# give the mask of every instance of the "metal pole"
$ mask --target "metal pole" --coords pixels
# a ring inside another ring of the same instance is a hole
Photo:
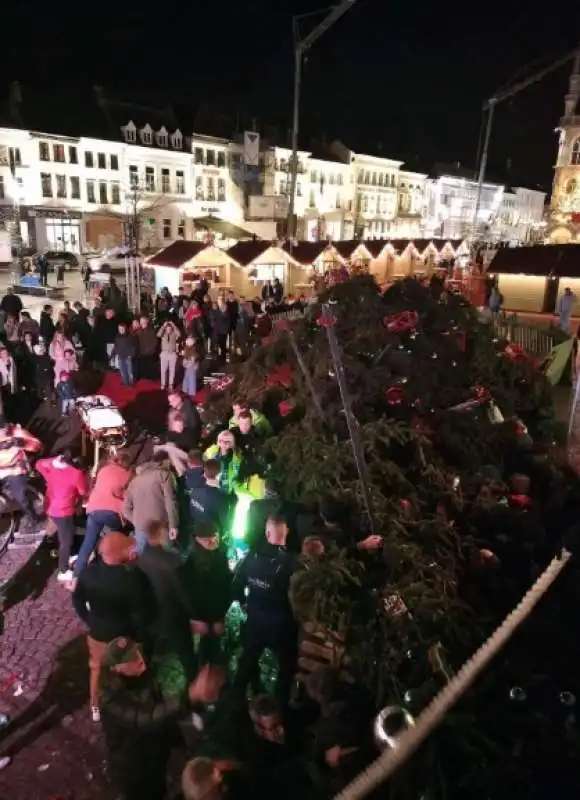
[[[496,102],[497,101],[493,98],[488,101],[488,113],[484,139],[479,167],[477,192],[472,226],[472,238],[476,238],[478,226],[478,219],[481,203],[483,185],[485,178],[489,150],[489,146]]]
[[[371,533],[376,533],[372,512],[371,500],[369,490],[369,479],[367,466],[360,434],[360,426],[354,415],[347,385],[343,362],[337,337],[333,325],[329,325],[326,329],[335,375],[339,388],[344,410],[356,467],[358,472],[363,500],[371,528]],[[333,310],[331,305],[325,304],[322,312],[329,318],[333,317]]]
[[[291,239],[296,233],[294,222],[295,196],[297,183],[298,161],[298,143],[299,129],[300,97],[302,74],[303,50],[298,40],[297,23],[295,18],[293,22],[294,28],[295,54],[294,89],[293,114],[292,139],[292,152],[290,166],[290,180],[288,212],[286,231],[287,238]]]

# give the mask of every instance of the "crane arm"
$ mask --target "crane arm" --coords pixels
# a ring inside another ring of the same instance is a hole
[[[353,6],[356,0],[344,0],[339,5],[335,6],[325,18],[303,39],[296,42],[297,55],[302,56],[337,20]]]
[[[568,53],[527,78],[500,92],[488,99],[484,105],[484,111],[488,111],[492,107],[509,98],[515,95],[530,85],[541,80],[547,75],[554,71],[576,56],[580,52],[577,47],[576,49]]]

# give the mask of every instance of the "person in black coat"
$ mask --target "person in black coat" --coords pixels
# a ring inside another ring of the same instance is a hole
[[[221,638],[225,632],[224,621],[232,599],[232,575],[229,568],[227,552],[221,541],[217,527],[213,522],[207,520],[196,525],[193,549],[187,560],[185,567],[188,578],[187,582],[193,616],[193,631],[201,636],[198,652],[198,658],[201,666],[208,663],[217,664],[221,653]]]
[[[53,308],[50,304],[46,304],[41,312],[39,321],[40,335],[48,347],[53,339],[55,331],[55,325],[53,319]]]
[[[219,478],[221,466],[219,461],[210,459],[204,463],[204,485],[189,489],[190,514],[197,531],[197,525],[209,523],[215,525],[221,537],[228,538],[231,527],[232,519],[236,501],[234,496],[226,492],[220,487]]]
[[[185,429],[189,436],[191,442],[188,449],[197,445],[201,434],[202,423],[199,413],[194,403],[190,398],[179,391],[171,391],[168,397],[168,400],[171,410],[178,412],[183,421]]]

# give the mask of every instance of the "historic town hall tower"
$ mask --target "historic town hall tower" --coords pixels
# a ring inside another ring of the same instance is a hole
[[[569,81],[569,88],[565,98],[564,114],[559,123],[560,138],[554,179],[551,206],[551,218],[547,233],[550,242],[559,243],[580,242],[580,50],[574,60],[572,72]]]

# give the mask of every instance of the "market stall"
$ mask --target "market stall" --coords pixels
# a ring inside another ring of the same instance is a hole
[[[176,294],[181,286],[190,291],[201,277],[207,280],[210,286],[210,291],[220,288],[235,288],[238,281],[232,270],[239,269],[239,265],[233,264],[231,259],[225,251],[213,245],[201,242],[183,241],[176,241],[147,259],[144,264],[154,272],[155,280],[155,291],[159,292],[163,287],[167,287],[171,293]]]
[[[254,240],[253,241],[239,242],[228,250],[227,254],[233,264],[238,264],[239,280],[235,290],[239,295],[249,297],[259,296],[264,284],[277,278],[284,288],[285,294],[293,293],[297,270],[300,271],[300,265],[292,255],[276,243]]]

